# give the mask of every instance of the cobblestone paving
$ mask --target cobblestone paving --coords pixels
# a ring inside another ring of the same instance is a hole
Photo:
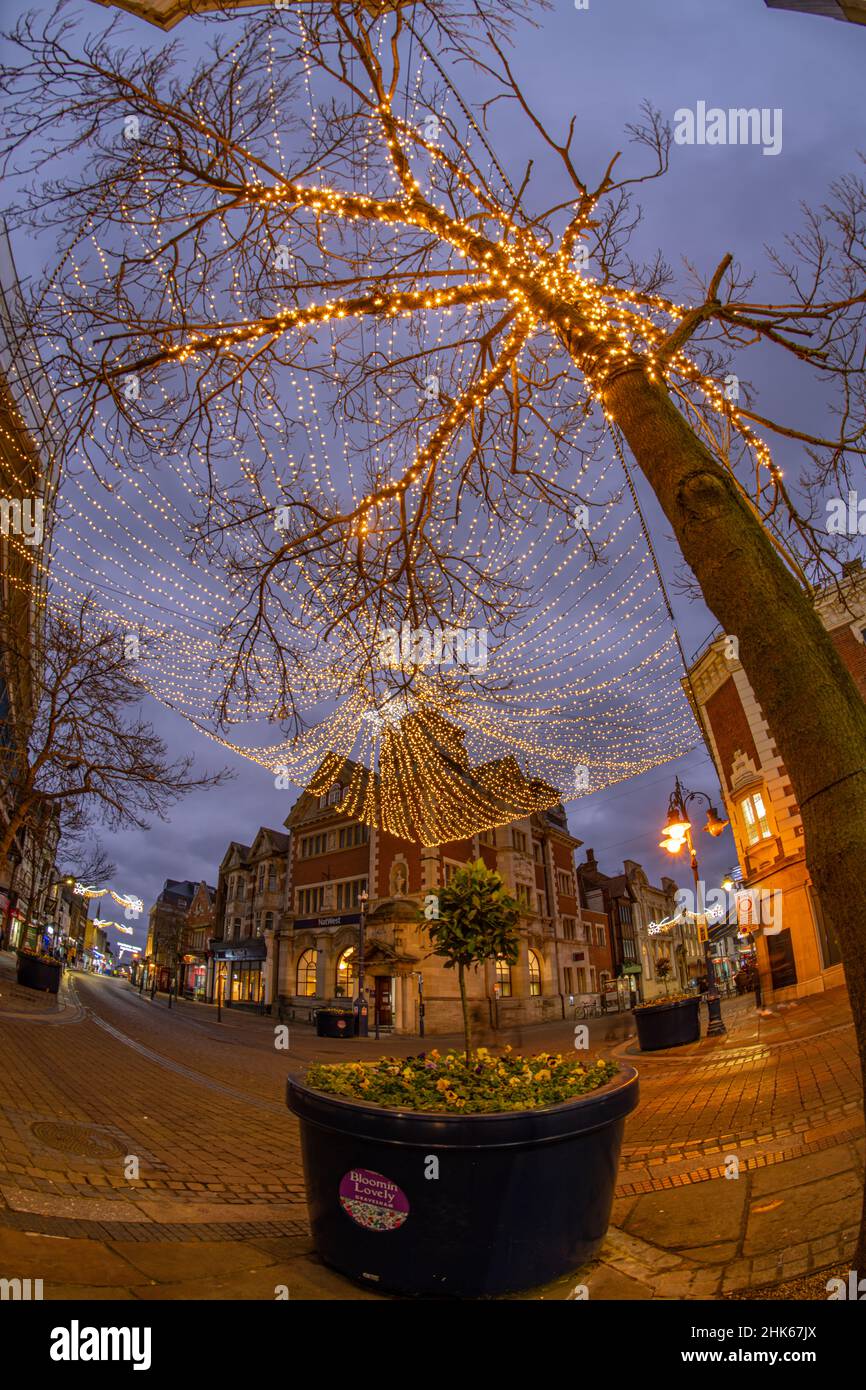
[[[285,1076],[315,1057],[404,1055],[419,1048],[418,1039],[323,1040],[291,1024],[288,1051],[276,1050],[274,1020],[209,1007],[149,1000],[118,981],[67,974],[59,1001],[21,1002],[7,954],[0,962],[0,1275],[43,1278],[48,1298],[273,1298],[276,1286],[287,1285],[292,1298],[375,1298],[322,1266],[311,1251],[296,1123],[284,1105]],[[627,1019],[590,1020],[591,1047],[639,1065],[642,1103],[627,1127],[612,1225],[600,1262],[532,1296],[567,1300],[584,1283],[593,1298],[713,1298],[843,1263],[853,1241],[863,1177],[864,1147],[858,1063],[844,993],[839,990],[760,1018],[749,998],[725,1005],[729,1034],[668,1054],[637,1055]],[[529,1051],[562,1050],[573,1045],[572,1023],[534,1028],[513,1041]],[[127,1177],[130,1155],[138,1159],[138,1177]],[[734,1157],[740,1166],[737,1180],[727,1179]]]

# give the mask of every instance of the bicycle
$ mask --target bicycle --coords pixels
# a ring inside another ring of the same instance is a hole
[[[600,1005],[597,1001],[592,1001],[581,1004],[575,1005],[574,1010],[574,1016],[575,1020],[592,1018],[601,1016],[602,1011]]]

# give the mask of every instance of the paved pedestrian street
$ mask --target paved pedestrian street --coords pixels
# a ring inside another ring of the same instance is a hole
[[[68,972],[57,1005],[15,986],[11,955],[0,955],[0,1035],[4,1058],[0,1091],[0,1275],[42,1279],[46,1299],[274,1299],[283,1287],[291,1299],[377,1299],[325,1267],[311,1251],[297,1124],[284,1105],[284,1077],[316,1057],[364,1057],[417,1051],[417,1038],[348,1041],[316,1039],[308,1027],[291,1026],[288,1051],[276,1049],[274,1020],[252,1014],[181,1002],[169,1009],[164,995],[153,1002],[122,980]],[[655,1056],[636,1054],[627,1016],[590,1021],[592,1050],[636,1061],[641,1075],[641,1104],[628,1123],[611,1228],[600,1260],[556,1285],[521,1297],[580,1298],[582,1284],[595,1299],[701,1299],[748,1295],[757,1288],[818,1273],[813,1296],[826,1298],[826,1277],[849,1264],[863,1179],[864,1143],[854,1036],[843,991],[835,990],[759,1017],[751,996],[725,1004],[728,1035]],[[525,1030],[519,1045],[531,1052],[571,1047],[574,1025],[559,1023]]]

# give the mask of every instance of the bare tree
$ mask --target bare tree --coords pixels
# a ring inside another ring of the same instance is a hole
[[[61,833],[57,852],[56,867],[57,871],[48,887],[58,883],[67,883],[71,880],[87,885],[105,884],[113,880],[116,873],[116,865],[98,839],[94,839],[88,825],[86,834],[84,826],[72,828],[61,820]]]
[[[62,229],[67,246],[86,232],[112,250],[111,273],[85,250],[39,306],[56,376],[78,410],[74,445],[104,477],[119,457],[142,469],[157,450],[187,450],[200,460],[203,507],[197,545],[227,555],[238,585],[233,681],[242,694],[259,680],[261,653],[276,648],[288,705],[304,628],[357,623],[360,671],[369,634],[399,611],[434,620],[468,592],[499,615],[524,599],[509,577],[486,572],[483,549],[455,552],[453,527],[464,506],[508,526],[528,496],[568,512],[576,500],[564,463],[591,456],[600,439],[629,450],[663,510],[706,602],[726,632],[738,636],[740,658],[787,768],[803,818],[807,866],[842,945],[862,1064],[866,1057],[866,707],[815,612],[808,581],[836,572],[833,549],[817,518],[822,488],[845,489],[864,456],[865,187],[857,173],[841,179],[772,260],[786,287],[779,302],[761,302],[732,254],[693,278],[680,300],[663,255],[640,265],[629,254],[636,187],[665,175],[672,132],[650,108],[628,132],[638,163],[627,171],[618,152],[595,178],[581,170],[573,122],[564,132],[549,131],[526,97],[496,6],[478,1],[472,21],[447,2],[375,10],[363,5],[312,5],[301,29],[278,13],[226,32],[193,71],[168,47],[153,55],[114,50],[110,33],[80,46],[60,21],[40,31],[25,19],[13,39],[16,69],[6,71],[7,167],[23,167],[31,149],[75,159],[84,172],[43,185],[23,214]],[[292,370],[329,382],[338,426],[366,449],[366,492],[336,506],[299,463],[281,495],[265,460],[287,455],[295,423],[280,396],[279,381]],[[810,435],[726,393],[731,364],[753,349],[772,350],[811,372],[828,387],[827,429]],[[503,111],[523,116],[546,174],[514,165]],[[801,492],[784,480],[767,441],[775,436],[803,447],[808,484]],[[225,484],[240,440],[253,453],[244,487]],[[538,471],[532,463],[542,435],[554,466]],[[394,326],[388,352],[370,333],[374,324]],[[273,539],[272,507],[285,507],[284,533]],[[124,145],[115,131],[132,118],[138,137]],[[318,97],[308,112],[301,97],[308,74]],[[866,1224],[854,1259],[866,1260]]]
[[[219,786],[231,776],[227,770],[196,775],[192,755],[169,761],[164,742],[139,712],[145,691],[136,679],[135,664],[127,653],[124,633],[108,628],[90,596],[75,604],[47,608],[37,626],[34,714],[27,743],[0,747],[0,775],[11,791],[9,818],[0,835],[0,859],[5,858],[22,828],[38,835],[47,815],[60,815],[68,853],[95,872],[107,862],[100,853],[83,849],[82,836],[94,819],[110,827],[147,829],[150,816],[165,818],[169,808],[192,791]],[[33,661],[33,652],[16,648],[15,632],[3,631],[2,637],[11,661]]]

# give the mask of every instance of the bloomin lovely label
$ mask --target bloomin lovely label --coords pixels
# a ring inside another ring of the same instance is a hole
[[[390,1179],[374,1171],[359,1168],[351,1170],[344,1175],[339,1186],[340,1203],[350,1218],[358,1225],[373,1231],[388,1231],[398,1229],[407,1219],[410,1209],[409,1201],[399,1186]]]

